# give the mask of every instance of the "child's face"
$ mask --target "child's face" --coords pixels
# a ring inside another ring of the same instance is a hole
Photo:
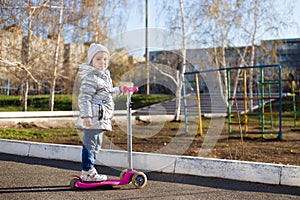
[[[99,52],[97,53],[96,53],[92,60],[92,66],[93,66],[99,70],[101,71],[105,71],[108,67],[108,60],[109,62],[108,54],[105,52]]]

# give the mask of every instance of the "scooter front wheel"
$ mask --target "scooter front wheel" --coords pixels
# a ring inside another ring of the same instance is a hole
[[[140,189],[145,187],[147,183],[147,177],[144,173],[140,172],[135,173],[132,177],[132,183],[136,188]]]

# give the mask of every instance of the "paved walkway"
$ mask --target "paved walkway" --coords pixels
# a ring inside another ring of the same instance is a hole
[[[17,200],[15,199],[25,200],[39,199],[44,200],[95,200],[99,199],[112,200],[148,199],[161,200],[193,200],[197,199],[204,200],[210,199],[217,200],[236,200],[240,199],[247,200],[262,200],[266,199],[279,200],[292,200],[299,199],[300,195],[300,188],[294,187],[262,184],[236,181],[225,179],[169,174],[152,172],[147,174],[148,182],[145,188],[141,189],[136,189],[130,185],[120,188],[107,188],[87,190],[76,190],[70,189],[69,184],[72,174],[78,174],[80,169],[80,164],[75,162],[64,161],[4,154],[0,154],[0,164],[1,168],[0,173],[0,200]],[[118,179],[120,171],[107,167],[103,167],[97,166],[97,170],[108,175],[109,178]]]

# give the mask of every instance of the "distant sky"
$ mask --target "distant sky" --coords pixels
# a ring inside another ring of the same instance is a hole
[[[145,7],[145,0],[144,1],[140,1],[132,0],[134,2],[138,2],[131,8],[133,12],[130,12],[130,16],[128,20],[128,22],[127,31],[145,28],[145,17],[141,15],[144,13]],[[157,13],[159,5],[162,2],[159,0],[148,0],[149,15],[148,20],[148,26],[154,28],[165,28],[165,25],[159,14]],[[280,35],[279,34],[279,38],[300,38],[300,0],[294,0],[295,5],[294,9],[293,20],[294,22],[298,23],[298,29],[288,29],[284,31],[285,32]],[[282,0],[274,0],[280,3],[286,1]],[[266,39],[276,39],[274,38],[263,38]],[[170,2],[177,2],[177,0],[173,1]]]
[[[286,38],[300,38],[300,0],[295,0],[295,2],[293,21],[297,22],[298,24],[298,30],[294,29],[295,30],[288,30],[283,37]]]

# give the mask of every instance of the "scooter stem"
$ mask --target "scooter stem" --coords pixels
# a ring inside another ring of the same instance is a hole
[[[128,121],[127,125],[127,129],[128,141],[127,139],[128,147],[128,166],[129,170],[133,171],[132,156],[132,107],[131,96],[133,92],[137,92],[138,91],[138,87],[134,86],[132,87],[124,87],[123,89],[127,94],[127,117]]]

